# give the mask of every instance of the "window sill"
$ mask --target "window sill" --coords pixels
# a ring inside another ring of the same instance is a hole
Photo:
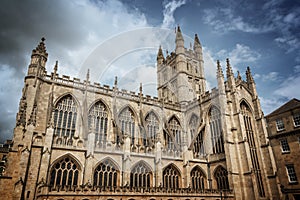
[[[289,185],[298,185],[298,181],[293,181],[295,182],[289,182]]]
[[[282,151],[282,154],[290,154],[290,151]]]

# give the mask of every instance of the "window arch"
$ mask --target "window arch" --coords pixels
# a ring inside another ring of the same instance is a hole
[[[214,106],[212,106],[209,113],[209,120],[211,136],[212,141],[213,153],[224,153],[224,143],[222,127],[221,122],[221,114],[219,110]]]
[[[77,112],[77,105],[73,97],[69,94],[59,100],[56,105],[54,111],[54,134],[59,136],[60,137],[64,137],[62,136],[69,137],[73,137],[75,133],[76,124]]]
[[[156,138],[159,127],[159,123],[158,118],[154,113],[155,112],[151,112],[146,116],[145,121],[146,127],[148,134],[148,136],[152,142],[153,144],[156,140]]]
[[[217,186],[218,189],[221,190],[227,190],[229,189],[228,174],[227,170],[224,168],[220,166],[216,169],[216,170],[214,175],[216,180]]]
[[[94,182],[93,182],[95,186],[104,187],[115,187],[117,186],[118,176],[118,171],[116,166],[111,161],[107,159],[99,164],[95,169],[94,174]]]
[[[91,130],[95,132],[95,144],[100,146],[104,146],[102,145],[106,144],[107,138],[108,118],[108,112],[107,108],[103,102],[99,101],[93,105],[89,111],[88,116],[88,124],[89,130]]]
[[[179,149],[177,150],[181,150],[181,128],[180,124],[178,120],[174,115],[169,121],[168,126],[169,124],[169,128],[175,140],[175,144],[177,144]]]
[[[191,178],[191,185],[192,189],[199,190],[203,190],[204,188],[204,184],[205,176],[203,172],[200,167],[196,166],[191,172],[190,174]]]
[[[128,107],[127,107],[123,109],[119,115],[119,123],[121,126],[121,131],[123,135],[126,134],[131,136],[131,144],[133,145],[135,142],[135,116],[132,110]],[[119,136],[117,136],[117,144],[120,139],[119,140]]]
[[[78,185],[78,180],[79,172],[80,168],[76,161],[75,161],[71,158],[68,156],[61,159],[53,165],[50,171],[50,185],[53,186],[66,186]]]
[[[144,162],[138,162],[135,167],[131,170],[130,177],[130,186],[133,187],[142,187],[147,188],[151,187],[152,183],[151,185],[152,173],[150,169],[148,168]]]
[[[181,178],[180,173],[172,163],[171,165],[167,166],[163,171],[163,187],[167,189],[175,189],[180,188],[181,181],[180,180]]]
[[[249,106],[244,101],[240,104],[241,110],[241,112],[243,116],[245,131],[246,129],[246,134],[250,151],[250,154],[253,167],[256,179],[258,192],[261,197],[265,197],[264,187],[263,184],[261,172],[260,165],[258,158],[256,145],[255,141],[254,130],[252,124],[253,119],[251,110]]]

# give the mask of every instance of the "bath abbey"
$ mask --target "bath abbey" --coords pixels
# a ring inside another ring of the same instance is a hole
[[[223,72],[220,62],[216,61],[216,71],[217,87],[208,92],[206,85],[202,47],[196,33],[193,44],[190,49],[185,47],[182,33],[178,25],[176,32],[174,51],[166,55],[160,46],[157,55],[157,98],[144,94],[142,83],[138,92],[128,91],[118,87],[118,78],[111,87],[100,83],[91,83],[88,71],[85,80],[58,74],[58,62],[48,74],[46,68],[48,56],[44,37],[32,52],[19,105],[11,148],[8,153],[6,167],[0,179],[0,199],[75,200],[173,200],[236,199],[241,200],[264,199],[279,199],[280,187],[277,181],[273,155],[268,141],[265,121],[256,89],[256,85],[249,67],[246,70],[245,80],[238,72],[235,76],[229,59],[226,60],[226,70]]]

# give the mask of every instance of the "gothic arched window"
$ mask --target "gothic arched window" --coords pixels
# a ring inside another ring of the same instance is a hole
[[[214,106],[213,106],[210,111],[209,114],[209,120],[211,136],[212,141],[213,153],[224,153],[224,143],[222,127],[221,122],[221,114],[219,110]]]
[[[139,162],[131,171],[130,178],[130,186],[133,187],[142,187],[147,188],[151,187],[152,172],[151,171],[143,162]]]
[[[77,114],[77,105],[75,101],[71,95],[66,95],[66,96],[60,99],[57,103],[54,110],[54,134],[59,136],[60,137],[66,136],[67,137],[73,137],[75,133],[76,122]]]
[[[259,160],[258,161],[257,149],[255,141],[254,131],[252,123],[253,120],[252,113],[248,105],[244,102],[242,102],[240,106],[241,108],[241,112],[243,116],[245,129],[249,147],[251,159],[255,175],[257,182],[257,186],[259,194],[261,197],[265,197],[264,187],[263,185],[261,172]]]
[[[50,185],[53,186],[66,186],[78,185],[79,167],[79,166],[74,160],[69,157],[65,157],[60,160],[53,165],[50,171]]]
[[[227,170],[221,166],[217,168],[215,172],[215,176],[214,174],[217,184],[217,188],[220,190],[227,190],[229,189],[228,174]]]
[[[172,117],[169,121],[168,125],[172,135],[173,135],[174,139],[175,139],[175,143],[179,149],[177,150],[181,150],[181,145],[182,147],[181,140],[181,127],[179,122],[176,117]]]
[[[100,163],[96,168],[94,172],[94,182],[93,182],[95,186],[104,187],[116,187],[117,185],[118,173],[117,169],[113,163],[109,160],[105,160],[105,161]]]
[[[153,144],[156,140],[157,133],[159,128],[159,124],[158,117],[152,112],[150,112],[146,117],[145,121],[146,125],[146,127],[148,134],[148,136],[151,140]]]
[[[88,124],[89,130],[94,131],[95,135],[95,143],[101,146],[106,143],[107,138],[108,120],[108,112],[106,106],[100,100],[93,105],[88,114]]]
[[[190,174],[191,178],[191,187],[196,190],[203,190],[204,188],[204,184],[205,176],[203,172],[200,167],[196,166],[198,167],[196,167],[192,170]]]
[[[180,181],[181,177],[180,176],[180,172],[171,164],[163,170],[163,187],[167,189],[175,189],[180,188]]]
[[[135,141],[135,116],[132,110],[128,107],[127,107],[123,109],[119,115],[119,123],[121,127],[121,131],[123,135],[126,134],[130,136],[131,136],[131,144],[133,145]],[[120,136],[117,136],[117,141],[119,140],[118,137]]]
[[[205,154],[204,147],[204,140],[203,138],[204,134],[204,130],[202,130],[198,135],[194,141],[193,147],[193,151],[194,157],[204,156],[203,155]]]

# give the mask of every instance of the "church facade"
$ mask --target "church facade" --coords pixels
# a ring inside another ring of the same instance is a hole
[[[184,39],[178,26],[176,33],[176,49],[170,55],[164,56],[160,46],[157,57],[158,98],[143,94],[142,84],[138,93],[119,89],[117,77],[112,87],[90,82],[88,72],[85,80],[57,74],[58,62],[49,75],[45,69],[48,56],[45,45],[44,38],[32,52],[31,59],[25,79],[14,131],[13,144],[8,156],[6,170],[0,180],[0,196],[6,199],[83,199],[87,200],[106,199],[124,200],[147,199],[278,199],[279,195],[277,180],[272,156],[268,142],[264,119],[253,78],[249,66],[246,71],[246,81],[239,74],[235,78],[228,58],[225,78],[218,60],[216,70],[218,86],[210,92],[206,90],[201,42],[196,34],[193,49],[184,48]]]

